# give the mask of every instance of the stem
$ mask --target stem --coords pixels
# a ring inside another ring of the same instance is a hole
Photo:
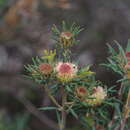
[[[118,93],[118,96],[121,101],[122,98],[122,90],[124,86],[124,83],[121,83],[121,86]]]
[[[128,92],[127,102],[126,100],[126,105],[124,106],[124,110],[123,119],[121,121],[120,126],[114,129],[115,130],[124,130],[125,129],[125,125],[128,118],[128,116],[130,112],[129,103],[130,105],[130,89]],[[119,99],[122,99],[122,89],[124,85],[123,84],[122,82],[118,95]],[[111,123],[111,127],[114,123],[116,118],[115,117],[116,117],[116,113],[114,113],[114,116],[112,117],[114,117],[112,121]]]
[[[62,106],[58,103],[54,97],[54,95],[53,97],[48,87],[45,85],[44,87],[46,92],[47,92],[48,95],[52,102],[60,109],[62,109]]]
[[[61,123],[60,121],[59,126],[60,130],[64,130],[66,125],[66,117],[67,113],[66,112],[65,107],[67,100],[67,95],[65,91],[64,86],[63,86],[61,90],[62,94],[62,106],[58,103],[54,97],[55,96],[52,96],[50,89],[45,85],[44,87],[46,92],[53,103],[58,107],[61,112]]]
[[[117,112],[115,110],[113,116],[112,120],[108,125],[109,128],[111,128],[117,119]],[[124,83],[121,83],[120,90],[119,88],[118,95],[118,99],[120,99],[121,101],[122,97],[122,90],[124,86]],[[115,128],[115,130],[119,129],[117,128]]]
[[[124,130],[126,121],[126,119],[123,119],[121,123],[121,125],[119,129],[120,130]]]
[[[130,100],[130,90],[129,90],[127,99],[126,104],[124,107],[124,112],[123,119],[120,126],[120,130],[124,130],[125,129],[125,125],[129,115],[130,111],[130,106],[129,108]]]
[[[65,110],[65,106],[67,99],[67,95],[65,91],[64,86],[62,88],[62,108],[63,108],[61,112],[61,124],[59,124],[60,130],[64,130],[66,125],[66,116],[67,114]]]

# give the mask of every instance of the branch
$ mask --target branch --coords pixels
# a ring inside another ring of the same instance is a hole
[[[117,118],[117,113],[118,112],[114,111],[113,117],[111,122],[108,124],[108,128],[111,128],[112,126],[115,122]],[[122,97],[122,90],[124,86],[124,84],[122,82],[118,93],[118,99],[120,99],[121,101]],[[115,130],[119,129],[117,128],[115,128]]]
[[[51,100],[59,109],[60,111],[62,108],[62,107],[56,100],[52,95],[48,87],[45,85],[44,87],[46,92]]]
[[[62,107],[63,107],[61,116],[62,116],[61,124],[60,125],[60,130],[64,130],[66,125],[66,118],[67,114],[65,110],[65,106],[67,101],[67,95],[64,89],[64,85],[61,89],[62,93]]]
[[[128,118],[130,111],[130,90],[129,90],[127,99],[126,104],[124,107],[123,119],[120,126],[120,130],[124,130],[126,122]]]

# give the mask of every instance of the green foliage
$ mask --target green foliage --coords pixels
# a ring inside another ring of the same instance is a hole
[[[44,86],[43,87],[56,107],[47,106],[39,109],[47,112],[52,110],[56,112],[58,123],[61,128],[63,124],[63,112],[66,112],[66,114],[69,114],[80,120],[80,122],[84,125],[87,130],[95,129],[95,126],[98,125],[103,127],[107,127],[109,122],[112,120],[112,111],[108,110],[116,110],[122,105],[122,101],[118,100],[118,98],[114,95],[118,93],[114,86],[108,88],[99,81],[97,81],[95,77],[97,74],[91,71],[90,65],[87,65],[81,68],[77,67],[81,65],[75,63],[72,58],[71,47],[78,43],[77,36],[81,30],[79,26],[75,25],[77,24],[67,25],[64,21],[60,30],[54,25],[52,29],[53,34],[53,38],[55,42],[55,46],[54,50],[49,51],[45,50],[43,57],[37,57],[32,59],[33,64],[25,66],[26,69],[29,73],[28,77],[33,80],[37,83]],[[108,44],[111,55],[108,59],[109,63],[103,65],[110,68],[119,74],[123,76],[125,72],[124,72],[123,68],[127,61],[124,50],[122,48],[118,43],[116,43],[118,47],[118,53]],[[62,105],[57,102],[56,98],[60,94],[62,97]],[[51,66],[53,70],[51,73],[45,73],[49,66]],[[68,72],[68,68],[72,70]],[[61,68],[62,65],[66,67]],[[118,109],[118,113],[120,117],[120,115]],[[41,65],[43,65],[42,67],[41,69]]]
[[[41,108],[38,109],[44,111],[53,110],[57,110],[57,108],[55,107],[43,107]]]
[[[126,52],[130,52],[130,40],[129,38],[128,43],[126,48]]]
[[[118,46],[118,51],[117,51],[114,49],[109,45],[108,44],[109,48],[110,56],[108,59],[108,63],[106,64],[102,64],[112,70],[116,73],[120,75],[121,77],[121,79],[116,82],[121,84],[118,89],[116,85],[114,89],[114,90],[118,90],[118,91],[114,93],[117,94],[118,98],[118,102],[114,104],[114,111],[115,111],[113,116],[114,120],[114,123],[108,128],[111,130],[122,128],[122,130],[125,129],[129,129],[128,123],[125,121],[128,119],[130,110],[129,105],[128,105],[130,101],[129,95],[130,89],[130,73],[129,69],[130,70],[129,66],[130,60],[129,51],[130,53],[130,43],[128,39],[128,43],[125,51],[122,47],[121,47],[119,43],[116,42],[117,48]]]
[[[127,61],[124,50],[123,49],[120,45],[120,44],[116,42],[115,44],[116,44],[118,48],[118,52],[111,47],[112,46],[108,45],[109,49],[109,54],[110,52],[111,56],[107,58],[109,62],[110,63],[104,64],[103,65],[111,69],[115,72],[122,76],[125,74],[124,67],[126,65]]]

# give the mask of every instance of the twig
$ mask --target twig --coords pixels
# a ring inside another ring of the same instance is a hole
[[[117,114],[115,110],[113,116],[112,120],[108,125],[108,126],[110,129],[115,122],[117,118]],[[124,82],[123,84],[122,82],[119,90],[118,93],[118,99],[122,99],[122,90],[124,86]],[[115,128],[115,130],[118,130],[118,128]]]
[[[120,126],[115,128],[114,130],[124,130],[126,122],[127,121],[130,110],[129,111],[130,107],[129,109],[130,95],[130,90],[129,90],[127,99],[126,104],[124,107],[124,112],[123,119],[121,121]],[[109,127],[111,127],[114,123],[117,118],[116,113],[115,111],[114,113],[113,120],[109,123]],[[122,89],[124,86],[122,82],[118,95],[119,99],[122,99]]]
[[[56,100],[52,95],[48,87],[45,85],[44,87],[46,92],[47,92],[48,95],[52,102],[60,109],[62,109],[62,107]]]
[[[126,104],[124,108],[124,112],[123,119],[120,126],[120,130],[124,130],[126,122],[128,118],[130,111],[130,105],[129,107],[130,103],[130,90],[129,90],[127,99]]]
[[[66,118],[67,112],[66,114],[65,106],[67,99],[67,95],[64,89],[64,87],[62,87],[62,107],[63,107],[62,111],[62,115],[60,116],[62,116],[62,120],[60,126],[60,130],[64,130],[66,125]]]

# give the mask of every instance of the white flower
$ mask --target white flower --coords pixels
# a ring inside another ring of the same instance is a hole
[[[89,98],[91,99],[87,99],[86,102],[88,104],[93,106],[100,105],[106,97],[107,95],[106,91],[101,87],[99,86],[96,88],[94,88],[94,92]]]

